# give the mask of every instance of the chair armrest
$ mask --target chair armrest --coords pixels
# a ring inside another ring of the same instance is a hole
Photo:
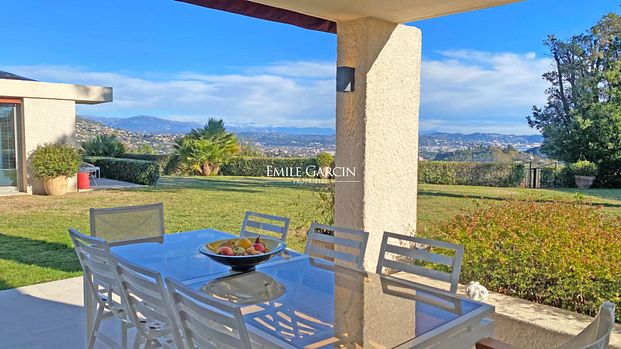
[[[476,343],[476,349],[518,349],[518,348],[514,346],[504,342],[491,338],[488,337]]]

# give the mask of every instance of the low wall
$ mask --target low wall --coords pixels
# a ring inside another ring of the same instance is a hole
[[[518,298],[491,292],[489,298],[484,302],[495,307],[495,313],[494,317],[496,338],[519,348],[527,348],[550,349],[555,348],[561,344],[579,333],[593,321],[592,317],[553,307],[528,301]],[[398,273],[396,276],[426,285],[443,289],[447,289],[446,284],[430,279]],[[611,337],[609,348],[621,349],[621,325],[617,324]],[[465,297],[465,286],[459,285],[457,295]]]
[[[590,324],[593,318],[588,316],[545,305],[535,303],[512,297],[491,292],[489,299],[485,302],[496,307],[495,319],[496,337],[503,341],[522,348],[554,348],[577,334]],[[610,348],[621,349],[621,325],[617,324],[611,337]],[[458,293],[464,295],[462,286]]]

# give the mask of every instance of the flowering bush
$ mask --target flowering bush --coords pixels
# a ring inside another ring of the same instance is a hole
[[[617,323],[621,320],[621,218],[604,215],[599,208],[577,202],[554,202],[510,201],[500,204],[482,208],[473,213],[456,216],[452,221],[424,234],[430,237],[463,244],[465,249],[461,278],[462,283],[476,279],[493,291],[594,316],[600,304],[607,299],[617,303]]]

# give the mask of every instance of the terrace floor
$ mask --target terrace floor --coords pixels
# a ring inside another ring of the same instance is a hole
[[[0,291],[0,349],[83,349],[85,345],[85,312],[83,306],[82,276],[73,278]],[[106,320],[102,324],[104,330],[107,334],[119,336],[120,332],[120,323],[113,323],[117,320]],[[103,344],[95,348],[104,348]]]
[[[67,279],[0,291],[0,349],[81,349],[85,347],[85,311],[83,307],[83,299],[82,276]],[[545,348],[551,348],[577,333],[589,324],[592,318],[563,310],[522,300],[517,298],[501,295],[492,292],[487,302],[496,307],[496,335],[503,340],[528,347],[533,345]],[[107,335],[120,337],[120,322],[112,318],[102,322],[102,329]],[[611,348],[621,348],[621,325],[617,325],[611,339]],[[533,340],[527,340],[513,332],[518,328],[534,336]],[[438,287],[444,286],[428,279],[415,278],[411,280]],[[464,296],[464,289],[461,285],[457,295]],[[133,332],[129,331],[129,343],[132,344]],[[99,344],[95,348],[105,348],[105,345]]]

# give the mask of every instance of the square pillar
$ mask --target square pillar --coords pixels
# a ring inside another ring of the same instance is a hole
[[[336,141],[336,166],[355,169],[355,177],[337,177],[335,193],[335,225],[363,229],[370,233],[365,260],[365,269],[375,272],[383,231],[390,231],[405,234],[414,233],[416,226],[419,98],[420,94],[421,34],[417,28],[371,18],[365,18],[337,24],[337,66],[355,67],[355,84],[353,92],[337,92]]]

